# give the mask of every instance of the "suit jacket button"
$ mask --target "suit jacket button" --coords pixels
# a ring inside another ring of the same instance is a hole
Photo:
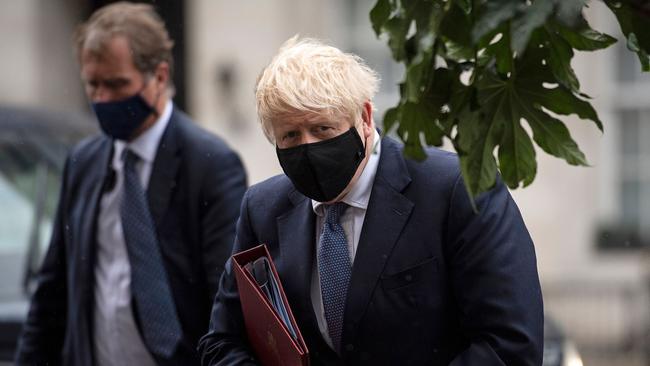
[[[349,351],[353,351],[354,349],[354,345],[352,344],[347,344],[345,347],[346,350]]]
[[[413,279],[412,275],[409,274],[404,277],[406,281],[410,281],[409,282],[413,280]]]

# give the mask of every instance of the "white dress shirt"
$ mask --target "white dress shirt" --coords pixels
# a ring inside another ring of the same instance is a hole
[[[380,134],[375,130],[372,152],[362,173],[353,187],[341,200],[349,206],[340,219],[340,224],[344,230],[347,241],[350,258],[350,262],[354,263],[355,256],[359,241],[379,161],[381,151]],[[314,267],[312,268],[311,299],[321,334],[330,347],[334,348],[329,334],[324,312],[318,269],[318,249],[320,237],[325,220],[326,209],[325,204],[312,200],[312,206],[316,216],[315,249]]]
[[[160,140],[168,124],[172,111],[172,101],[167,101],[163,112],[153,126],[129,143],[119,140],[114,142],[111,166],[115,173],[115,181],[113,189],[103,194],[97,219],[97,240],[96,261],[94,269],[95,280],[94,293],[94,314],[93,333],[95,359],[98,366],[115,365],[124,365],[155,366],[156,362],[145,346],[136,324],[131,304],[132,296],[130,287],[131,281],[131,270],[120,217],[120,204],[123,193],[124,172],[123,151],[128,148],[140,158],[136,165],[142,186],[147,187]]]

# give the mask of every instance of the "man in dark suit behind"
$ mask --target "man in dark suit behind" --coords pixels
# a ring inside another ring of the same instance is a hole
[[[258,113],[267,136],[274,145],[284,173],[250,188],[243,199],[234,251],[244,250],[263,242],[267,245],[310,353],[311,365],[541,365],[543,342],[543,309],[533,244],[515,204],[502,182],[476,199],[478,214],[473,209],[462,182],[457,155],[430,148],[422,163],[403,158],[403,146],[388,137],[381,139],[374,126],[371,101],[379,85],[376,75],[359,58],[313,40],[289,40],[262,73],[256,87]],[[231,262],[227,263],[215,301],[209,331],[199,345],[203,365],[245,365],[258,363],[247,338]]]
[[[223,141],[201,129],[171,102],[172,43],[162,21],[150,5],[116,3],[98,10],[77,32],[77,47],[85,89],[104,134],[82,142],[72,150],[66,162],[59,204],[50,245],[42,266],[16,357],[17,364],[59,365],[186,365],[199,364],[195,348],[199,337],[207,331],[211,306],[225,262],[231,251],[241,199],[246,188],[245,172],[238,156]]]

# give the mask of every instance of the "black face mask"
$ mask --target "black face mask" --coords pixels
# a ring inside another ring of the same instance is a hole
[[[359,165],[365,157],[365,148],[356,128],[352,127],[349,131],[328,140],[282,149],[276,147],[276,152],[281,166],[299,192],[312,199],[321,202],[328,202],[337,197],[347,186],[356,172]]]
[[[139,127],[140,128],[148,116],[155,111],[153,107],[149,105],[139,93],[130,97],[117,101],[92,103],[92,108],[96,115],[102,130],[105,134],[113,138],[127,141]]]

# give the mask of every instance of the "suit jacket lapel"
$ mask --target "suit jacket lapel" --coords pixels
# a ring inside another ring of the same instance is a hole
[[[170,200],[172,191],[176,183],[176,176],[180,161],[178,153],[180,146],[178,139],[178,129],[176,111],[174,108],[169,123],[163,135],[159,144],[153,165],[148,187],[147,194],[150,210],[157,228],[159,227]]]
[[[343,342],[348,343],[354,340],[356,329],[364,314],[387,260],[390,256],[393,248],[411,214],[414,204],[401,193],[411,181],[399,144],[385,137],[382,141],[382,148],[380,160],[362,230],[352,270],[351,281],[347,297],[345,316],[345,323],[351,327],[344,327]]]
[[[315,229],[315,215],[312,208],[311,202],[308,198],[296,191],[292,191],[289,195],[290,200],[294,203],[294,209],[277,218],[280,259],[276,264],[278,272],[292,275],[282,277],[284,289],[288,298],[292,300],[291,306],[302,333],[308,333],[314,330],[318,333],[318,327],[311,300],[311,283],[314,253]]]
[[[97,157],[97,168],[88,172],[88,185],[90,193],[86,200],[87,205],[84,211],[84,215],[87,219],[83,220],[81,229],[80,256],[81,259],[80,274],[75,278],[81,290],[80,292],[81,302],[80,314],[85,314],[87,320],[80,325],[86,334],[80,338],[86,338],[89,343],[92,336],[92,310],[94,276],[94,271],[97,237],[96,232],[97,216],[99,212],[99,205],[104,187],[108,179],[115,179],[108,176],[110,160],[113,152],[113,147],[112,140],[105,138],[103,141]]]
[[[108,176],[109,164],[113,149],[112,141],[107,138],[103,141],[103,145],[99,150],[99,154],[97,164],[99,168],[88,173],[89,177],[88,181],[90,189],[90,194],[87,198],[87,205],[85,211],[85,217],[90,218],[83,221],[81,235],[81,259],[87,259],[82,262],[86,265],[83,268],[85,276],[82,279],[84,288],[90,291],[91,279],[94,278],[93,273],[96,238],[96,230],[97,216],[99,212],[99,204],[103,189],[108,179],[115,179]]]
[[[283,286],[302,335],[306,342],[313,360],[318,360],[324,364],[336,364],[337,356],[333,350],[327,345],[321,335],[311,299],[311,283],[315,252],[315,215],[312,208],[311,200],[294,190],[288,195],[295,207],[285,214],[277,218],[279,245],[281,254],[276,262],[278,272],[288,274],[282,278]]]

